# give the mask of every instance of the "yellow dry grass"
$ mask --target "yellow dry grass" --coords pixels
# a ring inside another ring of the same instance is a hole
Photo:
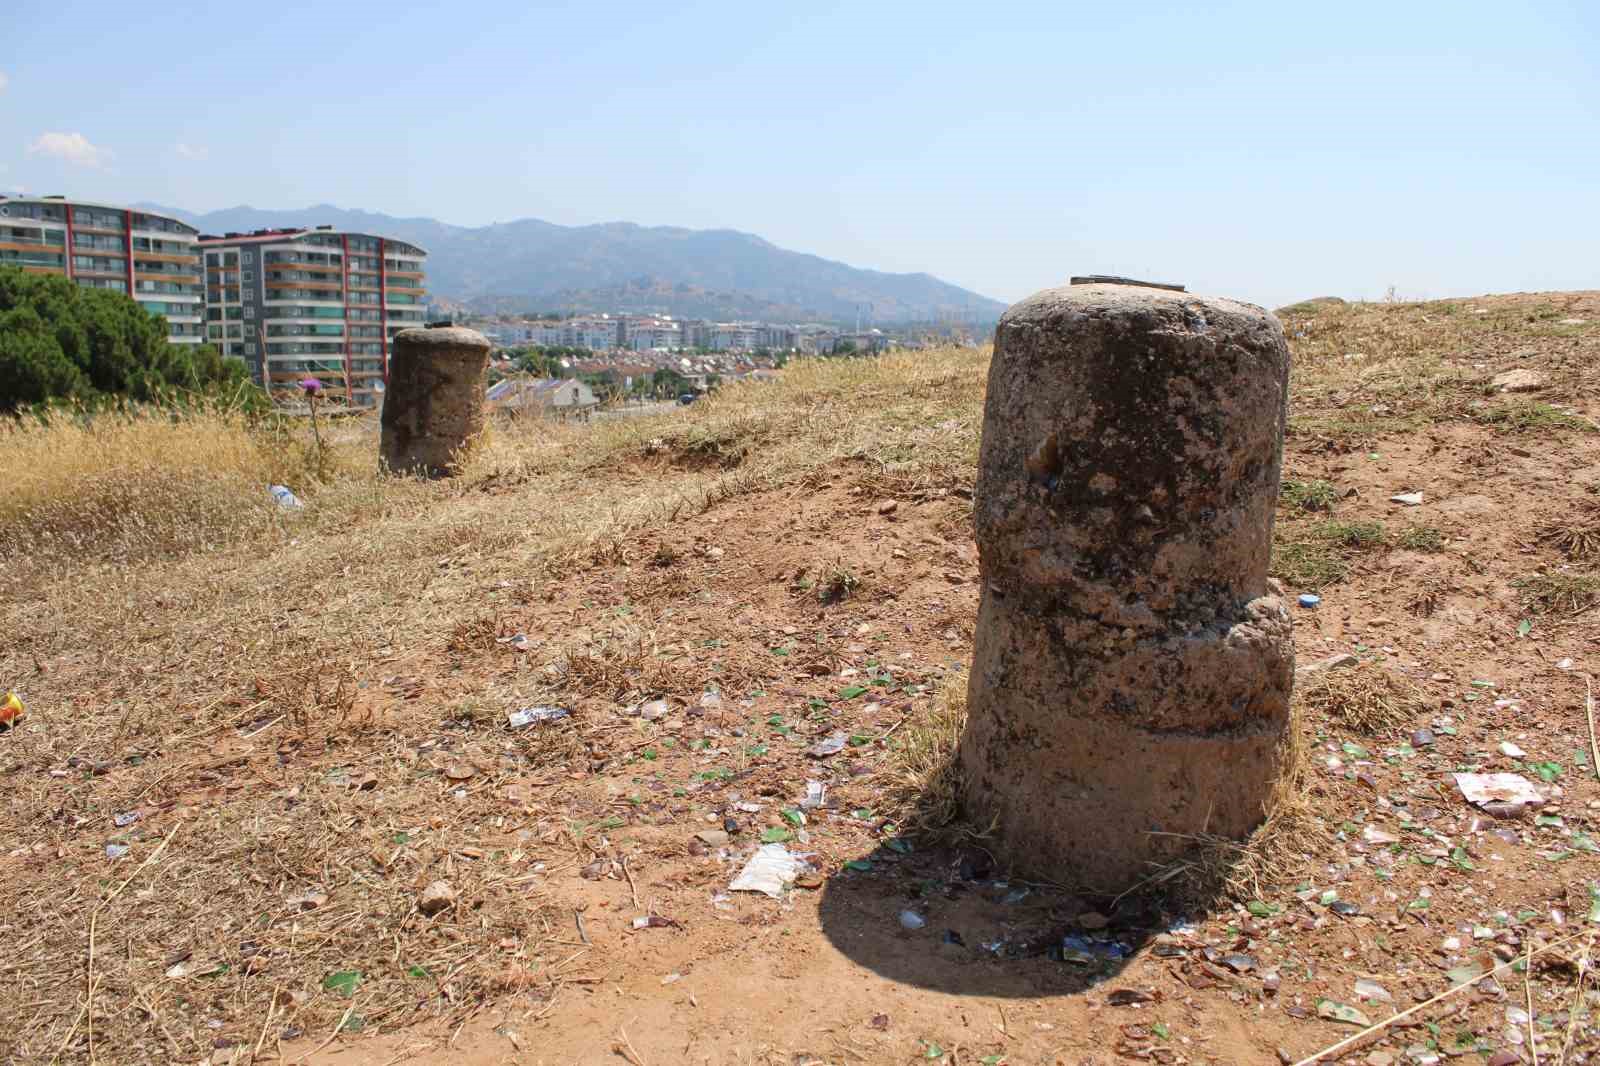
[[[492,425],[460,479],[435,483],[379,476],[372,419],[323,424],[326,454],[316,454],[306,424],[253,423],[227,412],[147,413],[7,428],[0,439],[0,684],[22,690],[30,716],[4,739],[9,802],[0,811],[0,898],[9,899],[7,980],[27,992],[0,1005],[0,1059],[200,1060],[218,1039],[270,1046],[281,1033],[388,1028],[433,1015],[453,1025],[507,986],[550,998],[564,979],[570,928],[548,914],[537,888],[548,873],[592,860],[597,838],[539,806],[538,792],[587,767],[586,751],[608,725],[585,717],[584,700],[629,700],[664,689],[698,689],[712,679],[690,656],[665,657],[644,631],[575,633],[547,672],[465,677],[450,668],[500,637],[495,603],[535,604],[571,570],[636,554],[639,536],[686,521],[736,494],[796,483],[841,463],[872,483],[915,491],[971,483],[987,353],[955,350],[845,362],[794,364],[777,384],[726,388],[713,400],[664,415],[564,427],[540,422]],[[560,700],[575,706],[571,730],[475,729],[513,707]],[[463,903],[432,918],[417,911],[418,892],[432,879],[449,879]],[[304,511],[279,511],[266,491],[276,481],[305,499]],[[507,821],[506,789],[527,790],[518,819]],[[663,555],[650,580],[671,580],[671,559]]]
[[[1335,726],[1368,735],[1374,735],[1412,723],[1427,711],[1428,705],[1425,695],[1415,683],[1394,670],[1370,663],[1363,663],[1352,667],[1321,672],[1297,684],[1296,699],[1308,710],[1322,717]]]

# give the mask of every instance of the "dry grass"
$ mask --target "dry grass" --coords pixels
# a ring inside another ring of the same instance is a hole
[[[1186,909],[1210,907],[1218,898],[1239,902],[1263,898],[1298,879],[1331,848],[1335,836],[1310,799],[1310,744],[1303,716],[1296,714],[1292,718],[1281,749],[1282,773],[1275,784],[1263,823],[1243,842],[1208,834],[1177,837],[1181,852],[1175,858],[1155,864],[1151,875],[1138,887],[1142,890],[1159,891]]]
[[[888,817],[905,832],[931,842],[954,843],[982,838],[990,831],[969,825],[963,818],[963,784],[956,753],[967,721],[968,675],[964,672],[948,677],[927,702],[918,706],[899,732],[890,770],[878,783]]]
[[[1425,696],[1413,682],[1394,671],[1368,662],[1353,667],[1324,671],[1297,685],[1296,697],[1306,709],[1335,725],[1368,735],[1374,735],[1410,723],[1427,710]]]
[[[31,716],[5,738],[0,893],[17,902],[0,925],[15,947],[5,968],[16,994],[0,1007],[0,1059],[88,1059],[93,1046],[101,1060],[199,1061],[221,1040],[237,1047],[345,1027],[391,1028],[429,1017],[453,1022],[514,987],[541,1008],[569,971],[569,923],[549,923],[541,887],[552,872],[589,861],[617,811],[596,811],[580,825],[527,799],[618,756],[613,709],[649,695],[748,689],[762,666],[661,641],[651,612],[594,617],[564,645],[519,656],[502,643],[574,569],[653,559],[677,525],[744,493],[803,483],[817,471],[848,465],[870,479],[947,493],[972,483],[986,353],[951,351],[792,366],[776,385],[730,387],[709,402],[656,417],[563,427],[536,422],[492,426],[461,478],[437,483],[379,477],[372,420],[325,426],[326,457],[309,456],[302,426],[280,432],[220,413],[125,416],[0,433],[0,685],[21,689]],[[568,724],[510,732],[507,709],[549,702],[573,708]],[[439,878],[453,883],[459,903],[431,919],[415,910],[420,888]],[[279,513],[265,493],[268,482],[286,483],[307,501],[303,513]],[[685,549],[666,547],[640,579],[670,580]],[[359,972],[351,997],[325,979]],[[91,987],[87,962],[91,914],[97,938]],[[115,900],[108,894],[144,861],[151,861]]]
[[[1537,614],[1576,614],[1587,610],[1600,601],[1600,576],[1589,573],[1554,572],[1534,575],[1513,582],[1513,586],[1519,590],[1522,605],[1527,611]]]
[[[1589,501],[1572,511],[1552,517],[1540,525],[1537,532],[1539,542],[1557,551],[1569,559],[1576,561],[1588,561],[1600,555],[1600,502]]]

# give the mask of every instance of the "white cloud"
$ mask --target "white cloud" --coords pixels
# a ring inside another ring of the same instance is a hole
[[[202,161],[208,158],[209,151],[206,147],[191,145],[179,141],[176,145],[176,152],[181,158],[191,161]]]
[[[109,150],[95,146],[79,132],[45,132],[26,148],[29,155],[44,155],[77,165],[99,170],[110,161],[112,154]]]

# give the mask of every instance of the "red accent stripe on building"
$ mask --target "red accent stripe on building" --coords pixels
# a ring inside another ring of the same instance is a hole
[[[351,330],[349,314],[349,249],[348,234],[342,233],[342,311],[345,331],[344,344],[344,363],[347,404],[353,404],[353,390],[351,348]]]
[[[124,210],[124,217],[125,228],[124,230],[128,294],[130,298],[134,298],[135,290],[135,276],[131,240],[132,214],[131,210]]]
[[[386,280],[387,271],[386,262],[386,240],[380,237],[378,243],[379,310],[380,314],[379,324],[380,336],[381,365],[383,380],[386,388],[388,387],[389,373],[387,323]]]
[[[66,229],[64,265],[66,277],[70,280],[75,278],[73,262],[73,247],[74,237],[72,225],[72,204],[63,204]]]

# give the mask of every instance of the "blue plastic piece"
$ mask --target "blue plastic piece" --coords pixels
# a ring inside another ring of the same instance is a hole
[[[1315,608],[1320,604],[1321,600],[1320,596],[1308,593],[1299,595],[1298,600],[1299,606],[1303,608]]]

